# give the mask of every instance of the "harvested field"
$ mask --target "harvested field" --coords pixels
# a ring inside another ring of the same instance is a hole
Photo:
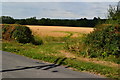
[[[74,33],[72,37],[76,37],[80,34],[78,33],[89,33],[94,30],[92,29],[94,28],[77,27],[71,27],[57,26],[39,26],[25,25],[27,26],[31,29],[34,35],[46,36],[59,37],[64,37],[70,34],[67,32]]]

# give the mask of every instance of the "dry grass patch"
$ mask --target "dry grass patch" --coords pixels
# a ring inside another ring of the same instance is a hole
[[[68,32],[78,32],[76,33],[75,34],[71,37],[76,37],[79,35],[77,33],[89,33],[94,30],[92,29],[94,28],[90,28],[78,27],[71,27],[57,26],[36,26],[26,25],[32,30],[33,34],[42,36],[46,36],[59,37],[64,37],[68,35],[68,33],[64,33],[65,31]],[[60,33],[60,31],[61,31],[61,32]]]
[[[92,62],[96,64],[99,64],[111,67],[116,67],[117,69],[119,65],[115,63],[107,61],[102,61],[95,58],[85,58],[81,56],[79,56],[75,54],[71,53],[67,51],[62,50],[60,51],[63,55],[64,54],[65,57],[70,58],[76,59],[82,61],[88,62]]]

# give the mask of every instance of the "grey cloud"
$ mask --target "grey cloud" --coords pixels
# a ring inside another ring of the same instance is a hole
[[[45,17],[56,18],[81,18],[79,17],[93,18],[95,16],[99,16],[103,18],[105,17],[105,14],[107,14],[107,10],[109,6],[107,5],[112,4],[116,5],[114,4],[116,3],[109,3],[105,2],[107,3],[101,2],[102,3],[98,2],[99,3],[91,2],[56,2],[58,3],[54,2],[27,2],[29,3],[25,2],[21,3],[23,2],[19,3],[3,3],[3,8],[2,12],[3,10],[3,15],[8,15],[12,16],[16,18],[24,18],[28,17],[35,16],[39,18]]]

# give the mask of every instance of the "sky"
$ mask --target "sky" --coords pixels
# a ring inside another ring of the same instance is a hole
[[[6,2],[2,2],[2,15],[5,16],[10,16],[18,19],[25,18],[33,17],[40,18],[45,18],[62,19],[77,19],[84,18],[91,19],[95,17],[106,18],[107,16],[107,11],[109,7],[109,5],[113,5],[113,6],[117,5],[117,2],[68,2],[70,1],[64,2],[15,2],[9,1],[9,2],[6,0]]]
[[[2,2],[118,2],[120,0],[0,0]]]

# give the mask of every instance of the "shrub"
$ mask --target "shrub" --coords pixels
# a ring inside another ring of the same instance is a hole
[[[90,57],[97,57],[101,56],[105,57],[111,55],[115,55],[113,56],[118,57],[120,56],[119,52],[120,54],[120,25],[99,25],[94,31],[87,35],[89,36],[86,37],[85,44],[87,45],[88,49],[87,51]]]
[[[22,25],[14,24],[2,24],[2,38],[5,40],[10,40],[8,41],[13,40],[15,40],[20,43],[30,43],[30,42],[36,45],[39,45],[43,43],[41,39],[38,39],[33,36],[31,30],[27,27]]]
[[[89,56],[92,57],[100,57],[102,56],[103,58],[106,57],[108,58],[112,56],[115,58],[113,59],[119,59],[120,55],[120,11],[119,7],[120,1],[117,6],[114,7],[112,6],[111,5],[108,11],[108,20],[104,23],[106,24],[101,24],[96,26],[95,30],[89,34],[88,35],[86,38],[85,42],[87,49],[87,51],[86,51]]]
[[[39,37],[38,36],[34,36],[34,38],[32,42],[34,45],[39,45],[43,44],[43,40]]]
[[[32,34],[31,30],[27,27],[25,26],[17,25],[15,28],[15,30],[12,35],[13,38],[20,43],[31,43],[29,42],[33,41],[33,36],[30,34]]]
[[[15,26],[17,25],[14,25],[2,24],[2,39],[7,40],[12,40],[12,34],[15,29]]]

